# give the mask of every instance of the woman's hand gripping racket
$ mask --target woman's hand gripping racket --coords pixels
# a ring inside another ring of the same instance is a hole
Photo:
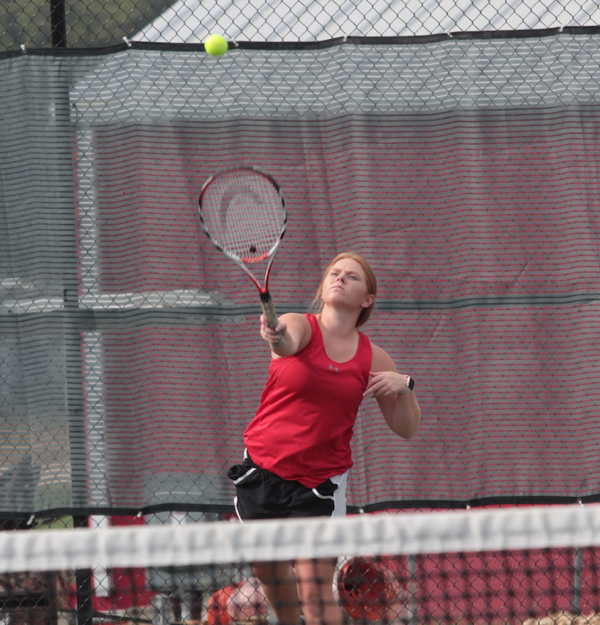
[[[273,259],[286,230],[287,216],[285,201],[278,183],[269,175],[256,167],[241,166],[223,170],[208,179],[203,186],[199,199],[199,207],[201,222],[206,233],[215,246],[238,265],[248,275],[259,291],[263,311],[269,327],[277,329],[277,315],[268,288],[269,275]],[[263,286],[251,270],[252,266],[263,261],[267,263]],[[280,334],[279,343],[283,340]]]

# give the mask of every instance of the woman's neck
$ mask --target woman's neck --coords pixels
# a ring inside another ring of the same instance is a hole
[[[355,312],[351,311],[344,311],[325,306],[318,317],[322,327],[326,329],[328,333],[337,338],[343,339],[354,336],[357,330],[356,325],[357,317]]]

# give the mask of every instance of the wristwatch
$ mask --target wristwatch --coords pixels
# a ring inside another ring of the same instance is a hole
[[[414,380],[411,376],[407,376],[407,383],[405,388],[402,392],[402,394],[406,394],[409,392],[413,391],[415,385],[415,381]]]

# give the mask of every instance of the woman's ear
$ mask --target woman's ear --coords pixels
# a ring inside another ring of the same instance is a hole
[[[367,298],[362,302],[361,306],[364,308],[367,308],[373,304],[375,300],[375,295],[371,294],[367,296]]]

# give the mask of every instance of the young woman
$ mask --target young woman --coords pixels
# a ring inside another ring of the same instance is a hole
[[[358,330],[369,320],[376,299],[377,283],[372,269],[360,255],[343,252],[335,258],[325,272],[315,299],[320,309],[316,315],[290,313],[281,316],[276,333],[261,316],[260,335],[270,346],[272,359],[268,378],[257,413],[245,432],[246,451],[243,463],[232,467],[227,473],[236,485],[235,507],[240,520],[345,515],[347,474],[352,464],[350,442],[359,406],[364,397],[375,397],[386,423],[395,434],[409,440],[417,430],[420,412],[410,376],[397,370],[389,355]],[[343,616],[333,596],[332,583],[336,561],[326,560],[298,560],[293,563],[254,563],[254,569],[280,625],[300,625],[302,612],[307,625],[342,625]]]

